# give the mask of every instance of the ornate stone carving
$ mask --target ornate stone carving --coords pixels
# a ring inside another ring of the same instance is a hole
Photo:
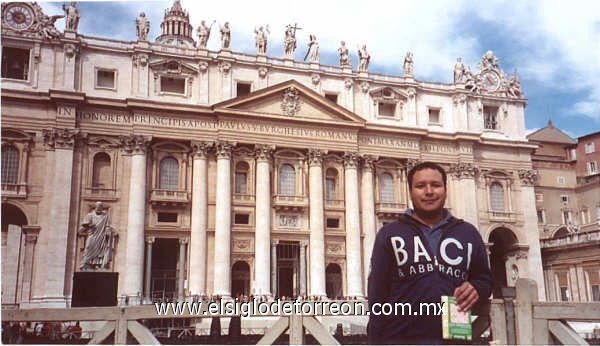
[[[258,68],[258,74],[260,78],[265,78],[267,76],[268,72],[268,68],[263,66],[262,66]]]
[[[55,21],[66,16],[60,15],[47,16],[39,5],[35,3],[11,2],[13,3],[2,2],[2,13],[3,17],[2,30],[3,37],[6,33],[30,38],[51,39],[58,38],[62,35],[55,27]]]
[[[343,254],[345,250],[345,247],[343,243],[328,243],[327,246],[327,253],[330,254]]]
[[[70,59],[74,58],[78,51],[78,46],[75,45],[70,43],[66,43],[64,47],[65,56],[69,59]]]
[[[345,79],[344,80],[344,85],[346,89],[350,90],[353,86],[354,83],[352,79],[351,78],[347,78]]]
[[[225,141],[217,141],[215,144],[217,158],[222,158],[231,159],[231,157],[232,151],[236,144],[236,143],[229,142]]]
[[[413,56],[411,52],[407,52],[406,56],[405,57],[403,66],[404,70],[404,75],[408,77],[413,77],[414,73],[413,68]]]
[[[73,149],[74,145],[79,133],[79,129],[73,129],[53,128],[51,129],[46,129],[42,130],[43,137],[45,146],[50,149]]]
[[[270,161],[272,157],[272,154],[275,149],[275,146],[261,145],[257,145],[255,149],[255,156],[257,160],[263,160]]]
[[[230,72],[232,66],[231,63],[223,61],[221,61],[218,65],[219,70],[224,74],[226,75],[227,74]]]
[[[450,167],[449,173],[453,175],[455,177],[460,179],[465,178],[474,178],[476,174],[477,174],[479,170],[478,167],[470,163],[459,163],[455,164],[452,164]]]
[[[279,214],[279,219],[278,226],[281,228],[299,228],[299,219],[298,215],[283,214]]]
[[[455,105],[462,105],[466,103],[467,98],[465,94],[456,94],[455,96],[454,94],[452,98],[454,106]]]
[[[363,167],[367,170],[373,170],[377,157],[372,155],[362,155],[362,157]]]
[[[146,236],[145,241],[148,244],[153,244],[155,241],[155,237],[153,236]]]
[[[308,157],[309,165],[312,166],[318,166],[322,165],[322,163],[323,159],[327,152],[327,151],[316,149],[309,149],[308,152]]]
[[[63,4],[63,10],[65,11],[66,21],[65,27],[65,31],[70,31],[77,32],[80,15],[78,10],[76,6],[76,2],[72,1],[70,5],[66,6],[68,5]]]
[[[421,160],[417,159],[407,159],[406,162],[407,171],[409,171],[415,166],[420,163],[421,163]]]
[[[147,54],[136,54],[132,56],[133,65],[136,67],[140,66],[141,67],[146,67],[148,63],[148,59],[149,59]]]
[[[145,154],[150,142],[150,138],[145,136],[139,135],[130,135],[128,136],[121,136],[120,138],[121,144],[125,153],[130,154]]]
[[[205,73],[208,69],[208,62],[204,61],[200,61],[198,65],[198,68],[200,72]]]
[[[252,244],[253,246],[251,239],[235,239],[234,242],[234,249],[242,252],[246,252],[252,250]]]
[[[320,75],[315,73],[311,75],[311,80],[314,85],[318,85],[320,82]]]
[[[150,29],[150,23],[146,16],[144,12],[140,12],[139,16],[136,20],[135,22],[136,26],[136,32],[138,40],[139,41],[147,41],[148,34]]]
[[[539,180],[539,175],[537,171],[533,170],[519,170],[518,174],[521,181],[521,184],[525,186],[533,186],[537,184]]]
[[[206,158],[210,149],[213,147],[213,143],[205,142],[192,142],[192,156],[195,158]]]
[[[487,94],[499,96],[503,96],[513,98],[521,98],[522,96],[520,81],[516,72],[511,76],[508,76],[500,67],[498,58],[494,56],[493,51],[487,51],[483,56],[478,66],[479,72],[474,74],[468,67],[464,72],[464,78],[465,88],[474,94]]]
[[[370,86],[368,82],[364,81],[362,82],[361,82],[360,86],[361,90],[363,93],[367,93],[369,90]]]
[[[416,97],[416,89],[411,87],[406,90],[407,96],[408,94],[409,99],[412,99]]]
[[[300,95],[298,91],[295,87],[292,86],[283,91],[283,97],[281,105],[281,109],[285,115],[290,116],[294,116],[300,111],[301,105]]]
[[[354,152],[345,152],[343,156],[343,161],[345,169],[346,168],[356,168],[358,163],[359,156],[358,153]]]

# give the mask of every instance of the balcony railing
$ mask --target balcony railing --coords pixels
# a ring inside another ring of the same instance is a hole
[[[600,242],[600,229],[595,231],[582,233],[583,232],[573,233],[569,234],[563,237],[552,239],[544,239],[540,240],[541,248],[550,248],[568,245],[577,244],[582,244],[590,242]]]
[[[26,198],[27,196],[27,188],[26,184],[18,184],[6,183],[2,183],[2,188],[1,192],[3,197],[13,197]]]
[[[233,196],[233,200],[237,202],[248,203],[254,203],[255,201],[255,195],[251,194],[241,194],[235,193]]]
[[[273,206],[277,209],[300,209],[308,207],[308,199],[306,196],[290,195],[275,195],[273,198]]]
[[[151,197],[150,199],[152,203],[165,204],[185,204],[189,202],[188,192],[184,190],[177,190],[157,189],[153,189],[151,193]]]
[[[503,211],[489,210],[488,212],[488,216],[491,221],[497,221],[512,222],[516,221],[516,213],[512,211]]]
[[[375,202],[375,210],[376,214],[381,215],[381,214],[391,216],[397,216],[403,213],[407,207],[404,203],[381,201]]]
[[[325,205],[327,208],[338,209],[344,209],[345,207],[345,201],[343,200],[326,199],[325,201]]]
[[[89,188],[84,188],[84,196],[85,198],[94,199],[112,199],[116,198],[116,189],[112,189],[99,187],[87,187]]]

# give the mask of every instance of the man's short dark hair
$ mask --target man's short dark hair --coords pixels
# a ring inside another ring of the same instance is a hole
[[[426,169],[430,169],[437,170],[442,176],[445,189],[447,185],[447,175],[443,167],[436,163],[427,161],[418,164],[409,170],[407,177],[409,186],[409,189],[412,189],[412,183],[414,175],[417,172]]]

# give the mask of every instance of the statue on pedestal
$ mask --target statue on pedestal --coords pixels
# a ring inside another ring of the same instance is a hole
[[[66,25],[65,30],[77,32],[79,20],[80,19],[80,15],[78,10],[76,6],[76,2],[73,1],[68,7],[64,3],[63,6],[63,10],[65,11],[66,19]]]
[[[206,25],[204,20],[201,20],[200,26],[197,29],[198,36],[199,40],[199,47],[202,48],[206,48],[212,26],[215,22],[214,20],[209,27]]]
[[[308,45],[309,47],[307,53],[305,57],[305,60],[307,60],[311,63],[319,63],[319,46],[317,41],[316,36],[311,34],[309,37],[309,41]]]
[[[454,68],[454,83],[462,83],[464,82],[465,70],[464,64],[462,62],[460,57],[458,58]]]
[[[413,56],[411,52],[407,52],[407,54],[406,54],[403,67],[404,67],[404,75],[407,76],[413,76]]]
[[[102,202],[96,202],[96,208],[85,216],[81,224],[78,234],[87,236],[85,243],[84,254],[80,266],[80,270],[85,271],[102,270],[108,268],[112,258],[113,236],[112,228],[109,224],[108,216],[104,210],[104,206]]]
[[[345,68],[350,68],[351,66],[349,55],[349,51],[347,47],[345,46],[345,42],[341,40],[341,45],[338,49],[339,57],[340,67]]]
[[[359,60],[359,64],[358,68],[359,72],[365,72],[367,71],[370,60],[370,56],[366,48],[366,44],[364,44],[359,48],[358,52]]]
[[[267,48],[267,34],[269,30],[267,25],[265,33],[265,27],[261,26],[259,28],[254,30],[255,34],[255,39],[256,43],[257,51],[259,55],[263,55],[266,54]]]
[[[146,17],[144,12],[140,12],[138,19],[136,19],[136,29],[137,33],[138,41],[147,41],[148,34],[150,29],[150,23],[148,19]]]
[[[231,37],[231,30],[228,22],[225,22],[223,26],[220,28],[221,36],[221,48],[224,50],[228,50],[230,45]]]
[[[297,29],[302,29],[297,27],[297,24],[294,24],[294,26],[290,25],[287,25],[286,28],[284,41],[284,45],[285,57],[288,58],[293,58],[293,55],[296,48],[297,47],[296,42],[296,33]]]

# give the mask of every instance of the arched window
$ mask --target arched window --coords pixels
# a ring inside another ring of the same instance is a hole
[[[326,293],[328,298],[333,299],[338,299],[342,298],[343,294],[342,289],[342,275],[341,268],[338,264],[334,263],[330,263],[326,269]]]
[[[1,182],[4,184],[18,184],[19,160],[19,151],[14,146],[10,145],[6,145],[2,146],[1,155],[2,153],[1,168]]]
[[[326,192],[325,190],[326,196],[326,200],[336,200],[337,198],[337,188],[338,172],[337,170],[333,168],[329,168],[326,172],[326,178],[325,182]]]
[[[248,264],[244,261],[236,261],[232,268],[231,275],[232,276],[231,291],[234,295],[234,297],[242,298],[242,296],[248,296],[250,293],[250,268]]]
[[[111,178],[112,173],[111,170],[111,160],[109,155],[103,152],[101,152],[94,155],[93,163],[92,182],[92,188],[110,188],[112,179]]]
[[[235,194],[248,194],[247,187],[247,180],[249,168],[249,164],[243,161],[237,162],[235,173]]]
[[[492,211],[505,211],[505,207],[504,194],[503,186],[497,182],[493,182],[490,186],[490,202]]]
[[[167,157],[162,159],[160,163],[159,182],[159,188],[169,190],[178,190],[178,179],[179,169],[178,162],[175,158],[171,157]]]
[[[393,178],[391,174],[387,173],[380,174],[380,202],[394,202],[394,187]]]
[[[280,166],[279,176],[279,194],[289,196],[295,196],[295,170],[293,166],[289,164],[284,164]]]

